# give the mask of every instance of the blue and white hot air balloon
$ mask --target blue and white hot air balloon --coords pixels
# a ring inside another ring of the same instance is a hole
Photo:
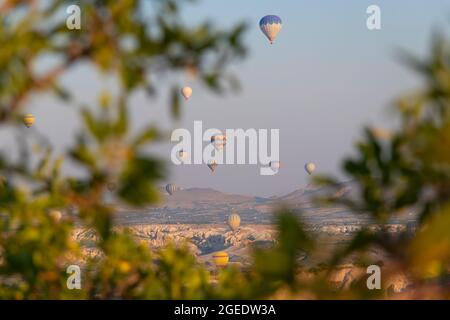
[[[267,15],[262,18],[259,23],[261,29],[264,34],[269,40],[271,44],[272,44],[282,27],[282,21],[279,16],[273,15]]]

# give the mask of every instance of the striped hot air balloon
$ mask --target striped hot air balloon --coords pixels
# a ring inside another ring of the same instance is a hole
[[[220,251],[213,254],[213,260],[214,264],[218,267],[226,267],[229,261],[229,256],[227,252],[223,251]]]
[[[237,213],[233,213],[229,216],[228,220],[228,224],[230,227],[232,231],[234,231],[238,229],[240,225],[241,220],[239,215]]]
[[[167,184],[166,186],[166,190],[170,196],[171,195],[177,190],[175,189],[177,189],[175,185],[173,184]]]
[[[23,121],[24,125],[28,128],[30,128],[35,122],[35,117],[31,114],[26,114],[25,116],[24,114]]]
[[[260,28],[264,34],[269,40],[271,44],[272,44],[282,27],[282,23],[281,18],[275,15],[266,15],[259,21]]]

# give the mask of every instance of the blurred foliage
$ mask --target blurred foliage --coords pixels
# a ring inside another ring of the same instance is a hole
[[[294,212],[284,208],[277,213],[278,242],[272,249],[254,249],[252,268],[229,267],[211,272],[199,264],[184,244],[170,244],[162,250],[153,250],[135,240],[130,231],[114,228],[115,207],[105,201],[105,194],[112,194],[118,202],[138,207],[158,202],[157,182],[166,176],[164,162],[147,153],[145,147],[164,138],[164,133],[151,124],[139,132],[134,132],[128,116],[128,105],[132,92],[143,89],[149,94],[158,93],[158,79],[165,73],[185,73],[196,78],[212,91],[219,93],[238,88],[236,80],[228,71],[229,63],[245,54],[242,38],[245,26],[240,24],[228,30],[218,30],[209,22],[189,27],[182,22],[180,8],[186,0],[149,1],[151,12],[143,11],[143,0],[79,1],[82,12],[82,30],[67,31],[64,12],[71,1],[54,0],[45,2],[5,0],[0,5],[0,124],[20,129],[20,119],[32,95],[51,92],[65,103],[79,105],[73,94],[59,82],[60,77],[81,62],[86,62],[98,71],[118,80],[120,90],[99,92],[98,106],[83,106],[79,113],[84,128],[77,136],[72,147],[64,155],[56,155],[37,131],[32,131],[39,141],[31,157],[29,135],[21,135],[18,141],[19,161],[13,161],[10,154],[2,153],[0,159],[0,298],[17,299],[134,299],[301,298],[378,298],[386,295],[388,289],[367,291],[365,273],[355,278],[349,288],[334,284],[330,280],[348,257],[357,254],[362,266],[375,263],[367,254],[374,247],[383,249],[400,270],[411,275],[418,286],[448,280],[450,267],[450,89],[450,61],[449,42],[442,37],[435,37],[430,58],[425,63],[406,54],[403,59],[427,79],[425,89],[398,100],[396,110],[402,121],[399,130],[390,132],[367,127],[363,140],[358,143],[355,156],[344,162],[344,170],[360,191],[357,197],[344,196],[321,199],[326,203],[337,203],[356,213],[368,214],[381,226],[398,214],[410,210],[418,212],[420,218],[415,235],[401,234],[394,237],[382,230],[374,231],[367,226],[354,237],[348,246],[330,256],[325,262],[307,270],[301,258],[321,250],[312,234],[308,234]],[[81,263],[83,269],[81,290],[67,290],[66,267]],[[179,85],[175,83],[167,93],[173,116],[180,116]],[[52,69],[38,72],[34,68],[42,58],[49,55],[61,63]],[[66,161],[74,162],[83,174],[70,177],[61,170]],[[89,243],[77,241],[76,233],[86,229],[94,235]],[[337,180],[325,177],[317,180],[340,189]],[[448,293],[438,297],[449,298]]]
[[[390,131],[378,128],[365,128],[365,138],[357,144],[357,155],[344,161],[343,170],[358,187],[358,195],[348,195],[337,199],[333,198],[320,199],[326,203],[336,203],[344,206],[356,213],[369,214],[377,223],[384,224],[389,222],[392,218],[406,213],[417,214],[418,222],[413,231],[408,229],[394,238],[384,230],[374,231],[364,227],[354,238],[351,244],[341,252],[336,253],[332,260],[332,265],[336,265],[351,254],[364,252],[374,247],[380,248],[396,263],[402,267],[401,271],[413,278],[418,287],[432,283],[441,283],[445,293],[440,297],[449,298],[450,258],[450,209],[450,129],[450,41],[442,34],[436,33],[433,38],[430,57],[425,61],[416,58],[408,53],[402,53],[401,58],[410,67],[424,77],[426,86],[421,90],[397,99],[395,111],[400,115],[401,124],[399,129]],[[321,176],[316,182],[332,185],[338,190],[339,181]]]
[[[160,0],[82,1],[75,3],[81,7],[81,30],[69,30],[66,25],[67,9],[74,1],[15,1],[5,0],[0,5],[0,125],[9,125],[19,132],[17,162],[12,154],[0,153],[0,297],[17,299],[76,298],[181,298],[191,296],[206,297],[207,272],[198,266],[185,248],[172,247],[152,258],[148,248],[135,242],[126,231],[113,231],[115,208],[105,201],[106,195],[113,195],[115,202],[140,207],[157,202],[159,194],[157,183],[167,175],[164,162],[148,153],[148,146],[166,136],[157,126],[150,124],[139,131],[133,130],[128,113],[130,96],[138,90],[154,95],[160,91],[160,78],[177,79],[184,75],[198,81],[212,91],[220,93],[236,89],[236,80],[227,70],[231,62],[244,56],[246,50],[242,43],[245,24],[235,25],[228,30],[217,29],[210,21],[190,26],[183,22],[180,7],[193,1]],[[82,62],[105,76],[117,80],[118,89],[99,91],[97,106],[82,105],[80,112],[83,127],[68,151],[60,156],[55,154],[50,143],[33,128],[28,130],[33,134],[23,135],[22,117],[33,95],[50,92],[65,104],[80,106],[75,94],[59,80]],[[68,290],[66,286],[66,267],[83,261],[83,290]],[[96,239],[93,244],[99,255],[84,261],[86,247],[74,240],[79,228],[93,230]],[[180,84],[174,82],[167,93],[173,116],[180,117]],[[70,177],[61,170],[66,161],[76,165],[82,174]]]

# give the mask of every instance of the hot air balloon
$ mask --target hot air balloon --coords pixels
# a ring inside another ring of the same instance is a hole
[[[177,157],[182,163],[188,158],[188,154],[187,151],[181,150],[177,152]]]
[[[269,164],[270,168],[274,171],[275,171],[275,172],[279,170],[280,166],[280,162],[278,161],[271,161]]]
[[[316,165],[314,163],[310,162],[310,163],[305,164],[305,169],[310,176],[316,169]]]
[[[391,139],[393,135],[392,131],[389,130],[384,128],[378,127],[371,127],[370,130],[373,136],[378,139],[383,140],[387,140]]]
[[[241,220],[239,215],[235,213],[233,213],[229,216],[228,220],[228,224],[230,227],[232,231],[234,231],[238,229],[240,225]]]
[[[188,100],[192,94],[193,91],[191,87],[187,86],[186,86],[181,89],[181,93],[185,99],[186,100]]]
[[[272,44],[282,27],[282,22],[280,18],[278,16],[274,15],[266,15],[259,21],[260,28],[264,34],[269,40],[271,44]]]
[[[169,195],[171,195],[176,191],[177,187],[173,184],[167,184],[166,187],[166,191],[167,191]]]
[[[62,215],[61,211],[53,209],[54,210],[50,210],[49,214],[52,219],[57,222],[61,221]]]
[[[27,128],[29,128],[33,125],[35,121],[35,117],[31,114],[26,114],[23,118],[23,122]]]
[[[209,161],[207,165],[212,172],[214,172],[218,165],[216,161],[214,160],[210,160],[212,161]]]
[[[226,144],[226,140],[227,140],[225,135],[219,134],[220,135],[215,135],[211,137],[211,143],[216,149],[217,150],[223,150]]]
[[[216,252],[213,256],[213,260],[214,264],[218,267],[224,267],[228,265],[229,259],[228,253],[224,251],[218,251],[220,252]]]

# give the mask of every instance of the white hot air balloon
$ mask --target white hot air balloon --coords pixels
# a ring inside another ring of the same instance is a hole
[[[187,86],[186,86],[181,89],[181,93],[185,99],[186,100],[188,100],[191,96],[193,91],[191,87]]]
[[[177,157],[180,162],[183,163],[187,160],[188,156],[188,155],[187,151],[181,150],[177,152]]]
[[[213,172],[213,174],[216,169],[218,165],[216,161],[214,160],[210,160],[207,165],[212,172]]]
[[[378,139],[383,140],[389,140],[392,138],[393,134],[394,133],[390,130],[380,127],[371,127],[370,130],[373,136]]]
[[[211,142],[217,151],[218,150],[223,150],[226,144],[226,142],[227,140],[225,135],[219,134],[220,135],[215,135],[211,137]]]
[[[271,161],[269,164],[270,168],[275,172],[277,172],[279,170],[280,166],[280,162],[278,161]]]
[[[306,172],[310,175],[316,170],[316,165],[314,163],[310,162],[305,164],[305,168]]]

